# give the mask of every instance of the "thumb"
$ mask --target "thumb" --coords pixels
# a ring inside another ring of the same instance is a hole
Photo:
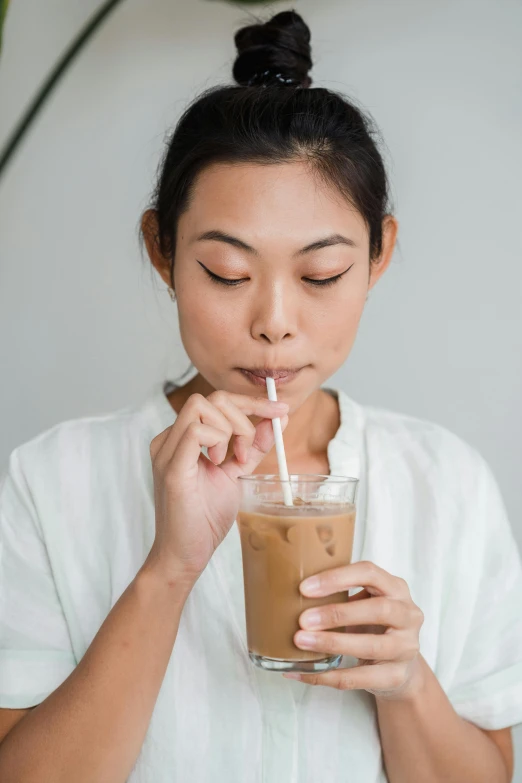
[[[239,463],[235,456],[230,457],[227,461],[223,463],[220,467],[231,479],[235,480],[242,475],[248,475],[252,473],[262,460],[271,450],[274,446],[275,441],[271,419],[263,419],[256,427],[256,434],[252,446],[247,449],[247,459],[245,463]],[[281,427],[283,432],[288,423],[288,415],[281,418]]]

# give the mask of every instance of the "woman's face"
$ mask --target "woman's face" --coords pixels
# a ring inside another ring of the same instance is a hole
[[[291,379],[278,385],[278,395],[295,409],[343,364],[352,349],[368,292],[390,261],[397,226],[392,217],[387,250],[370,275],[368,231],[361,216],[332,188],[321,182],[304,163],[272,164],[215,164],[203,171],[197,179],[189,208],[179,219],[175,257],[174,280],[182,341],[192,363],[213,388],[253,395],[265,394],[263,381],[257,386],[241,369],[300,370]],[[152,259],[167,284],[170,280],[164,262]],[[241,281],[232,285],[213,280],[211,274],[229,281]],[[329,285],[313,283],[341,275]]]

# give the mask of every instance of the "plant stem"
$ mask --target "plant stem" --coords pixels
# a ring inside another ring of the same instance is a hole
[[[9,138],[0,156],[0,177],[1,177],[9,161],[50,95],[67,69],[105,19],[122,0],[107,0],[100,8],[80,32],[64,53],[37,93]]]

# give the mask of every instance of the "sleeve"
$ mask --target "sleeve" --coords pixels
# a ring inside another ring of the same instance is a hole
[[[19,448],[12,451],[6,471],[0,480],[0,708],[27,708],[39,704],[66,679],[76,665],[66,622],[55,585],[42,531],[28,481],[22,466]]]
[[[469,504],[473,512],[470,519],[470,533],[476,546],[469,545],[470,559],[461,577],[472,579],[474,572],[478,575],[474,600],[459,659],[448,695],[456,711],[460,716],[486,730],[502,729],[522,722],[522,566],[519,551],[507,515],[497,482],[486,462],[480,457],[477,481],[473,494],[476,501]]]

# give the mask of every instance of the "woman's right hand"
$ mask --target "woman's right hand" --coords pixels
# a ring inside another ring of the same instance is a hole
[[[213,553],[232,526],[239,508],[241,492],[239,476],[251,474],[274,445],[272,418],[280,417],[283,430],[288,422],[287,403],[274,403],[263,397],[254,397],[217,390],[206,397],[194,393],[186,401],[173,424],[154,438],[150,445],[153,470],[156,525],[156,535],[148,560],[160,566],[169,578],[195,581],[206,566]],[[233,441],[232,455],[225,459],[231,437]],[[247,416],[262,418],[255,427]],[[208,447],[209,460],[200,450],[203,446]]]

